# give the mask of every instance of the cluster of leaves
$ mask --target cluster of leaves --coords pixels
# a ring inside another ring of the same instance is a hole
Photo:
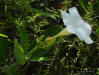
[[[99,20],[98,22],[99,16],[99,8],[98,10],[99,4],[99,0],[94,1],[90,0],[76,0],[78,1],[70,0],[58,0],[60,1],[54,0],[0,0],[0,75],[33,75],[31,74],[38,75],[68,75],[72,74],[79,75],[83,70],[83,74],[89,73],[90,74],[99,74],[99,47]],[[67,9],[72,6],[76,5],[75,6],[77,7],[84,20],[86,20],[90,25],[91,23],[93,31],[91,36],[95,42],[91,45],[87,45],[83,42],[82,42],[73,35],[66,37],[59,37],[56,39],[51,40],[53,41],[46,42],[46,38],[50,36],[50,37],[55,35],[61,31],[63,29],[62,24],[64,23],[60,22],[63,20],[59,17],[61,17],[59,13],[59,7],[63,9]]]

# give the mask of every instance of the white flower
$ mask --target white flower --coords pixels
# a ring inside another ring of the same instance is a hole
[[[76,7],[73,7],[69,9],[69,13],[68,13],[65,11],[60,10],[62,14],[63,21],[65,26],[68,26],[65,28],[69,31],[68,32],[78,35],[77,36],[80,40],[84,40],[86,42],[84,43],[91,44],[94,42],[89,38],[91,37],[89,37],[92,31],[92,29],[90,25],[82,19],[77,10]]]

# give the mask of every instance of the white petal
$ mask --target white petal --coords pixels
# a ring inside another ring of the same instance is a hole
[[[77,24],[77,28],[83,28],[86,32],[89,36],[90,35],[92,31],[92,29],[90,25],[88,23],[81,19],[82,20],[77,20],[79,21],[75,24]]]
[[[81,18],[76,8],[77,7],[73,7],[69,9],[69,12],[72,18],[76,18],[73,20],[77,19],[81,19]]]
[[[75,34],[75,29],[71,26],[67,26],[66,28],[68,31],[69,32]]]
[[[87,32],[89,36],[90,35],[92,31],[92,28],[91,27],[87,22],[83,21],[83,25],[86,27],[84,27],[86,30],[86,34]]]
[[[78,31],[77,32],[77,36],[78,36],[80,40],[84,40],[87,44],[92,44],[93,42],[90,38],[88,34],[87,34],[85,30],[80,28],[81,29],[77,29]]]
[[[76,32],[75,33],[80,40],[83,40],[83,29],[81,32],[81,28],[76,29]]]
[[[92,44],[94,42],[89,38],[91,37],[87,36],[84,38],[84,41],[88,44]]]
[[[69,15],[70,14],[66,13],[66,11],[59,10],[61,11],[64,24],[65,26],[69,25],[67,24],[68,22]]]

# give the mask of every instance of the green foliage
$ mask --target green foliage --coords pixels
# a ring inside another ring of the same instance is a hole
[[[82,8],[87,12],[88,8],[87,9],[88,5],[88,0],[78,0]]]
[[[96,0],[96,1],[99,7],[99,0]]]
[[[6,38],[4,38],[6,36],[2,35],[5,36],[3,37],[0,36],[0,61],[3,61],[4,62],[7,57],[8,53],[8,39]]]
[[[51,60],[47,57],[34,57],[32,60],[32,58],[28,61],[49,61]]]
[[[29,47],[28,42],[28,36],[26,30],[23,28],[19,28],[20,35],[22,43],[22,47],[24,50],[25,54],[28,53],[28,45]]]
[[[56,19],[56,17],[47,12],[41,11],[43,10],[33,9],[32,7],[32,11],[39,14],[49,17],[53,19]]]
[[[20,46],[17,40],[18,39],[14,39],[14,54],[16,58],[16,62],[21,65],[24,65],[26,61],[26,58],[25,57],[23,48]]]
[[[97,28],[96,32],[99,36],[99,28]]]
[[[5,73],[7,75],[23,75],[21,73],[17,72],[20,67],[16,64],[15,63],[10,65],[6,68]]]
[[[4,37],[6,38],[9,37],[5,35],[0,33],[0,37]]]
[[[6,75],[23,75],[21,73],[15,72],[12,70],[7,70],[6,73]]]
[[[39,38],[39,40],[37,40],[37,44],[35,48],[32,49],[27,55],[27,56],[30,59],[32,58],[32,60],[36,60],[36,59],[39,61],[41,60],[41,61],[43,60],[44,61],[43,59],[42,60],[40,58],[42,58],[42,56],[43,56],[48,53],[49,51],[55,44],[56,43],[56,39],[51,40],[49,43],[46,43],[44,39],[45,37],[52,36],[56,35],[58,33],[62,30],[62,27],[61,26],[53,26],[47,29],[47,30],[45,30],[45,32],[43,33],[44,34],[44,36],[42,36]],[[53,33],[53,32],[55,32]],[[52,33],[52,34],[51,33]],[[33,59],[34,58],[34,59]],[[39,59],[39,60],[38,59]],[[45,60],[46,60],[46,59]]]
[[[44,42],[40,44],[36,44],[38,45],[30,51],[27,55],[27,56],[29,59],[33,58],[31,59],[35,58],[34,59],[37,57],[41,57],[48,53],[50,49],[54,44],[55,46],[56,40],[56,39],[53,40],[48,43],[48,44]]]
[[[95,9],[97,16],[99,15],[99,8],[98,10],[99,4],[99,0],[96,0]]]
[[[57,26],[53,26],[45,30],[43,34],[44,35],[47,37],[56,35],[58,33],[62,30],[62,27],[58,25],[59,26],[55,25]]]

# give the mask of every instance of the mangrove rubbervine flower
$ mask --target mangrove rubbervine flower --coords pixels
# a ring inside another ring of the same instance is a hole
[[[89,38],[91,37],[89,37],[92,31],[92,29],[90,25],[82,19],[77,10],[76,7],[73,7],[69,9],[69,13],[65,12],[67,11],[60,10],[61,12],[63,21],[65,26],[66,26],[66,30],[69,32],[74,34],[78,36],[77,37],[81,40],[85,40],[83,41],[88,44],[92,44],[94,42]]]

